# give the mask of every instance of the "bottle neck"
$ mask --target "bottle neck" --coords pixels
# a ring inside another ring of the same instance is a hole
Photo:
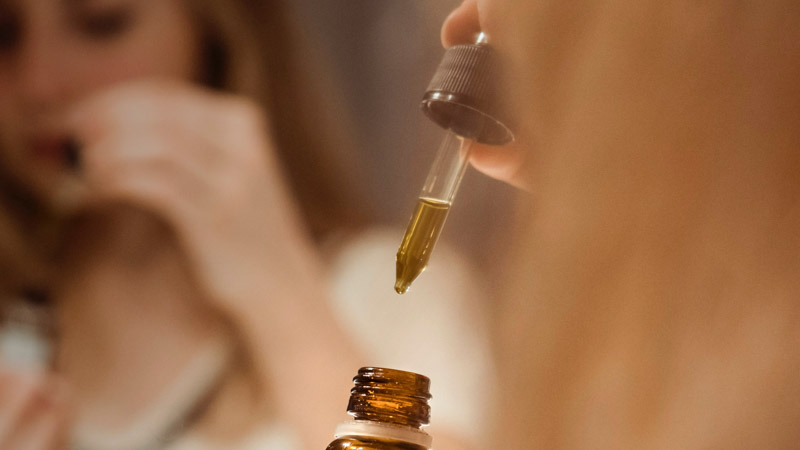
[[[367,421],[377,423],[411,428],[417,430],[429,423],[430,411],[428,401],[431,397],[429,392],[430,380],[426,377],[417,374],[389,369],[373,368],[362,368],[354,379],[354,384],[348,406],[348,412],[358,421]]]

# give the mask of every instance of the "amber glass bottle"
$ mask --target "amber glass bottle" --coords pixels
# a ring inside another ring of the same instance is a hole
[[[430,409],[428,402],[430,398],[430,381],[427,377],[413,373],[390,369],[367,367],[360,369],[355,377],[347,410],[354,420],[338,425],[335,434],[335,440],[328,445],[327,450],[430,450],[432,438],[421,429],[429,423]]]

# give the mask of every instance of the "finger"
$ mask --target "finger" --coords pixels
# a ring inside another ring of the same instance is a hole
[[[176,191],[182,192],[193,201],[211,198],[214,193],[226,193],[238,187],[245,190],[264,178],[264,171],[269,169],[267,162],[268,153],[263,150],[268,147],[263,117],[258,108],[248,102],[219,98],[215,111],[208,116],[218,115],[213,132],[223,136],[206,135],[197,130],[195,124],[177,123],[139,129],[130,127],[108,135],[86,149],[85,162],[85,175],[88,185],[95,191],[99,186],[102,195],[102,186],[119,178],[142,175],[145,170],[159,176],[150,179],[178,185]],[[212,121],[207,117],[203,123]]]
[[[35,413],[37,405],[41,402],[44,395],[44,381],[40,375],[29,375],[25,376],[14,374],[5,376],[5,383],[4,393],[0,407],[0,450],[9,444],[9,439],[31,414]]]
[[[206,173],[217,171],[233,165],[241,159],[241,154],[252,147],[237,141],[236,137],[244,134],[253,135],[251,131],[243,130],[242,121],[237,114],[230,114],[218,104],[210,105],[207,96],[198,94],[196,98],[176,99],[174,95],[156,99],[151,92],[135,91],[140,97],[114,95],[116,103],[100,102],[93,114],[85,114],[87,122],[95,122],[84,126],[89,130],[82,135],[83,153],[87,174],[90,178],[94,172],[107,172],[106,167],[123,165],[128,161],[152,159],[154,163],[172,158],[171,164],[183,164]]]
[[[66,442],[68,437],[67,416],[67,394],[65,384],[52,379],[48,384],[46,395],[40,402],[39,413],[20,428],[9,448],[24,450],[50,450],[66,448]]]
[[[481,32],[478,9],[476,0],[465,0],[461,5],[451,12],[444,22],[441,31],[441,39],[442,43],[445,48],[460,44],[468,44],[475,43],[477,35]]]
[[[186,222],[197,220],[198,211],[209,210],[208,202],[213,189],[209,185],[209,178],[202,177],[202,172],[188,170],[184,167],[170,167],[164,162],[143,161],[130,162],[126,165],[109,169],[105,175],[93,177],[88,186],[84,207],[89,209],[115,203],[132,205],[154,213],[176,226],[180,226]]]
[[[162,136],[155,133],[143,133],[133,136],[128,133],[121,135],[110,135],[86,149],[83,179],[85,189],[83,201],[84,205],[90,207],[95,203],[113,201],[119,192],[116,188],[121,184],[130,184],[126,179],[135,178],[141,181],[135,185],[144,187],[145,182],[155,184],[144,191],[150,193],[156,190],[171,190],[182,194],[183,201],[197,202],[205,199],[219,174],[206,159],[177,150],[181,147],[189,146],[198,149],[208,145],[204,142],[186,137]],[[131,200],[144,201],[150,198],[146,196],[141,198],[127,198]],[[136,193],[131,191],[123,191],[127,195]],[[142,206],[155,206],[146,204]]]
[[[527,153],[518,144],[512,144],[500,147],[482,145],[478,144],[474,144],[470,152],[470,162],[476,169],[493,178],[503,181],[521,189],[529,190],[531,186],[530,173],[527,160]]]
[[[229,168],[238,171],[266,165],[267,129],[262,109],[253,102],[238,97],[216,93],[184,83],[167,82],[155,80],[126,84],[97,95],[74,107],[69,120],[70,126],[84,147],[85,159],[99,161],[114,157],[116,148],[146,152],[153,140],[160,139],[173,144],[167,149],[170,155],[192,159],[204,164],[204,170],[213,171]],[[131,145],[98,145],[115,137]]]
[[[117,134],[124,130],[134,129],[139,131],[154,130],[165,128],[171,129],[182,124],[188,124],[190,128],[196,132],[213,128],[214,122],[207,112],[220,95],[211,93],[186,83],[162,80],[145,80],[120,84],[92,96],[74,105],[67,118],[67,125],[84,145],[91,145],[110,134]]]
[[[65,413],[62,408],[56,407],[53,405],[48,405],[40,407],[37,415],[23,425],[16,431],[14,436],[5,447],[0,446],[0,450],[10,449],[17,450],[52,450],[60,448],[64,448],[66,437],[66,426]]]

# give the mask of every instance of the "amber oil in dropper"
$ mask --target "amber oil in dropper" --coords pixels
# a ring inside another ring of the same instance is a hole
[[[468,158],[473,141],[458,135],[452,131],[447,131],[418,199],[416,207],[410,219],[403,239],[396,255],[396,276],[395,291],[402,295],[427,266],[436,243],[439,238],[459,184],[468,165]]]
[[[395,291],[400,294],[406,293],[412,281],[418,277],[426,267],[433,249],[440,235],[451,205],[448,202],[426,198],[420,198],[418,202],[396,256],[396,278]]]

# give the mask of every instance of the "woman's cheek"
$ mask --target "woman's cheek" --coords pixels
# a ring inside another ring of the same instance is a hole
[[[495,7],[498,3],[498,0],[478,0],[478,5],[479,19],[481,24],[481,28],[485,33],[490,34],[496,29],[495,24],[496,20],[494,15]]]
[[[487,34],[495,45],[503,46],[508,43],[509,39],[517,33],[514,30],[510,29],[513,25],[513,15],[509,13],[513,8],[513,0],[478,0],[478,10],[481,30]]]

